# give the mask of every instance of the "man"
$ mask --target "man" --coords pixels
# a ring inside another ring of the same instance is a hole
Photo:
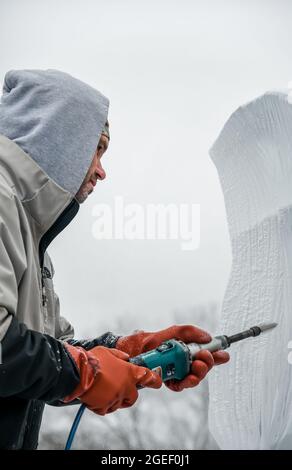
[[[128,358],[157,346],[164,340],[174,337],[186,341],[208,342],[211,337],[206,333],[193,326],[174,326],[157,333],[137,332],[125,337],[117,336],[110,332],[89,341],[73,340],[74,332],[72,326],[59,312],[59,302],[54,290],[52,279],[54,271],[47,249],[52,240],[68,225],[78,212],[79,207],[93,190],[98,180],[103,180],[106,176],[100,161],[109,144],[108,100],[96,90],[66,74],[56,71],[25,70],[8,72],[5,77],[0,109],[0,332],[2,356],[0,368],[0,447],[8,449],[33,449],[37,447],[40,423],[45,403],[70,403],[78,399],[94,412],[103,415],[134,404],[138,397],[137,386],[157,388],[161,386],[161,378],[151,370],[128,363]],[[228,361],[228,354],[202,352],[198,360],[193,362],[191,374],[181,382],[173,381],[166,386],[176,391],[197,385],[214,364],[219,364]]]

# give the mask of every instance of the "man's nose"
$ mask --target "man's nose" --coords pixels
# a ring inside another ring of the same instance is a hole
[[[100,165],[98,165],[95,170],[96,178],[99,180],[104,180],[106,177],[106,173],[102,166]]]

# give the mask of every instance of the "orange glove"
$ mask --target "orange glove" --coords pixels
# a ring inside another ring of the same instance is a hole
[[[64,343],[67,350],[74,361],[79,371],[80,378],[80,382],[76,389],[68,396],[62,400],[66,403],[78,398],[91,410],[100,415],[113,412],[119,408],[131,407],[136,401],[138,397],[137,386],[156,388],[160,388],[162,384],[161,378],[155,373],[146,368],[137,366],[128,362],[129,355],[115,349],[110,349],[102,346],[98,346],[88,351],[80,347],[75,347],[68,344]]]
[[[128,336],[121,336],[116,343],[116,348],[127,353],[131,358],[142,353],[156,348],[163,342],[170,339],[175,339],[180,340],[186,343],[194,342],[199,343],[208,343],[212,338],[208,333],[194,326],[190,325],[175,326],[156,332],[150,332],[138,331]],[[201,351],[196,355],[196,360],[192,362],[191,373],[180,381],[174,379],[165,382],[165,386],[174,391],[181,391],[185,388],[189,388],[198,385],[214,365],[226,363],[229,359],[229,354],[223,351],[212,353],[208,351]]]

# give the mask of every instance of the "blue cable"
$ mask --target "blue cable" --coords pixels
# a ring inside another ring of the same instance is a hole
[[[82,416],[86,408],[84,404],[80,406],[73,423],[71,429],[66,443],[65,450],[71,450],[71,448],[76,432]]]

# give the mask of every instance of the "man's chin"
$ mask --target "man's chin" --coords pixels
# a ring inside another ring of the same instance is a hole
[[[87,199],[89,194],[91,193],[89,192],[84,192],[80,194],[78,194],[75,196],[77,201],[78,201],[79,204],[82,204]]]
[[[94,188],[92,184],[90,183],[86,185],[85,184],[83,188],[78,191],[75,197],[76,197],[77,201],[81,204],[83,203],[94,190]]]

